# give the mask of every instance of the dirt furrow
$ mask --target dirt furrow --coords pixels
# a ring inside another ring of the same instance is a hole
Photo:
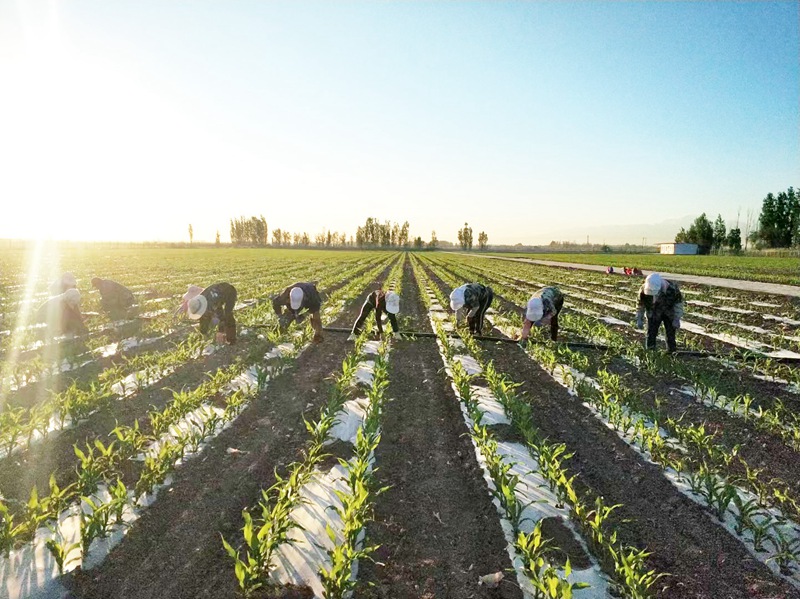
[[[377,499],[374,523],[367,526],[367,542],[380,544],[374,563],[362,564],[358,597],[364,599],[499,597],[512,599],[522,596],[511,576],[493,591],[477,584],[479,576],[505,570],[511,567],[496,510],[491,502],[464,425],[459,406],[444,373],[439,371],[440,360],[435,339],[398,342],[391,353],[388,395],[391,399],[384,411],[381,441],[376,451],[377,476],[381,484],[391,487]],[[402,293],[404,310],[415,330],[431,331],[410,266],[407,262]]]

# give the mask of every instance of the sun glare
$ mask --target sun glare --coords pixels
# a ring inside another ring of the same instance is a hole
[[[14,322],[3,323],[10,328],[11,341],[10,348],[2,363],[2,384],[0,388],[0,409],[5,409],[7,397],[12,388],[10,382],[20,381],[20,373],[16,372],[20,354],[28,349],[21,341],[27,337],[28,330],[37,327],[34,316],[38,307],[47,297],[37,292],[43,281],[57,278],[55,273],[58,267],[58,246],[39,237],[32,247],[26,267],[26,277],[21,302]],[[41,359],[48,365],[60,362],[59,344],[46,345]],[[42,333],[47,338],[46,330],[56,323],[48,322]]]

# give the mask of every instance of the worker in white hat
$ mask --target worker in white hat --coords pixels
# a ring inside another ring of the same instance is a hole
[[[69,289],[77,289],[77,282],[75,276],[70,272],[65,272],[51,284],[49,289],[52,296],[60,295]]]
[[[281,293],[272,298],[273,309],[279,318],[280,326],[283,331],[292,322],[302,322],[306,312],[310,314],[310,321],[315,333],[313,339],[316,344],[323,341],[321,317],[320,312],[322,300],[314,282],[299,282],[285,288]]]
[[[558,287],[550,286],[537,291],[528,301],[523,318],[523,327],[520,338],[524,341],[528,339],[532,326],[550,326],[550,336],[553,341],[557,341],[558,329],[558,316],[563,307],[564,297]]]
[[[227,343],[232,344],[236,342],[236,323],[233,312],[237,301],[237,292],[234,286],[226,282],[222,282],[211,285],[187,301],[187,317],[192,320],[199,320],[200,330],[204,335],[210,327],[217,324],[218,328],[216,339],[218,343]]]
[[[456,315],[457,325],[463,320],[462,316],[465,315],[471,333],[476,335],[481,333],[484,327],[485,314],[489,307],[494,297],[492,288],[474,282],[462,285],[452,291],[450,295],[450,304]]]
[[[65,292],[50,298],[39,307],[35,315],[36,322],[47,323],[47,333],[52,335],[67,334],[84,334],[88,332],[83,320],[80,307],[81,295],[77,289],[69,288]]]
[[[193,284],[189,284],[186,293],[182,297],[182,302],[176,309],[173,314],[173,317],[178,317],[179,314],[186,314],[188,311],[188,304],[190,300],[203,292],[203,288]]]
[[[636,319],[636,327],[641,330],[644,325],[643,318],[646,313],[647,319],[647,333],[646,348],[655,349],[658,332],[662,323],[665,330],[668,352],[676,352],[676,330],[680,328],[680,321],[684,313],[683,298],[677,283],[664,279],[659,273],[651,273],[646,278],[639,292]]]
[[[380,289],[370,293],[362,306],[361,311],[353,327],[352,332],[348,340],[354,340],[361,332],[364,324],[370,313],[374,310],[377,329],[379,335],[383,336],[382,317],[385,314],[391,325],[395,338],[400,338],[399,328],[396,317],[400,309],[400,296],[396,293],[392,291],[385,291]]]

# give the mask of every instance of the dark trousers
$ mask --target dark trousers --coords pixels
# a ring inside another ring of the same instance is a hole
[[[648,349],[654,349],[656,346],[656,339],[662,322],[665,330],[668,352],[676,352],[676,331],[673,325],[674,316],[669,313],[653,313],[647,320],[648,325],[646,347]]]
[[[483,329],[485,314],[489,307],[493,299],[493,291],[489,288],[487,288],[487,293],[481,297],[479,306],[476,312],[472,317],[468,317],[468,323],[470,332],[477,335],[481,334]]]
[[[355,335],[359,335],[363,328],[364,323],[372,311],[375,310],[376,324],[379,334],[383,333],[381,320],[381,315],[375,306],[374,295],[370,294],[365,302],[362,306],[361,311],[353,327],[352,333]],[[399,331],[395,315],[387,312],[388,319],[395,333]]]

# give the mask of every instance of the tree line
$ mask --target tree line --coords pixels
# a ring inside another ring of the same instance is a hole
[[[265,217],[262,215],[258,217],[253,216],[230,219],[230,240],[233,245],[264,246],[270,245],[275,246],[290,246],[311,247],[313,238],[306,232],[298,233],[275,227],[271,232],[271,243],[269,234],[270,232]],[[345,233],[324,230],[314,236],[314,245],[328,247],[342,247],[351,246],[355,243],[351,235],[349,239]],[[216,244],[220,245],[220,234],[217,230]]]
[[[752,230],[752,215],[748,214],[744,237],[739,226],[738,215],[736,226],[728,230],[720,214],[713,223],[704,214],[696,218],[687,231],[682,227],[675,238],[675,243],[693,243],[698,245],[700,253],[720,252],[725,250],[738,254],[742,249],[742,243],[752,242],[757,249],[772,248],[787,248],[800,246],[800,194],[790,186],[787,191],[776,194],[768,193],[763,201],[756,227]]]
[[[459,243],[463,251],[468,251],[472,249],[473,245],[473,231],[469,224],[465,222],[464,227],[458,230],[457,235]],[[488,235],[483,231],[481,231],[478,236],[478,245],[480,250],[485,250],[488,245]]]

